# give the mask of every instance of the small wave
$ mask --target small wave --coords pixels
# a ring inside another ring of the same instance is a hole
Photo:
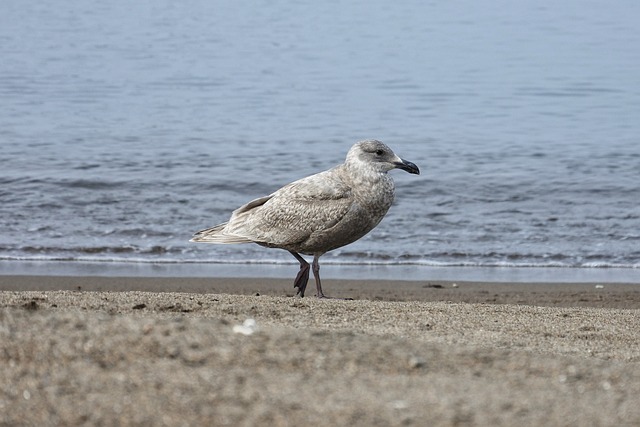
[[[14,252],[24,252],[28,254],[41,254],[43,257],[50,253],[52,257],[69,259],[82,258],[83,254],[132,254],[151,255],[168,254],[170,253],[183,254],[183,248],[176,248],[169,246],[155,245],[148,247],[141,247],[133,245],[124,245],[120,246],[97,246],[75,247],[58,247],[36,246],[26,246],[22,247]],[[7,250],[10,248],[0,247],[0,250]],[[70,254],[67,256],[62,256],[59,254]]]
[[[640,263],[624,263],[590,262],[572,264],[555,262],[470,262],[454,262],[423,260],[405,261],[375,260],[343,261],[327,259],[322,261],[322,265],[343,266],[391,266],[449,268],[522,268],[605,269],[611,268],[620,269],[640,269]],[[281,259],[226,259],[222,260],[216,259],[190,259],[165,257],[159,258],[132,257],[76,256],[53,255],[49,256],[42,255],[38,256],[20,255],[0,255],[0,261],[19,261],[52,262],[59,261],[72,262],[143,264],[202,264],[235,265],[297,265],[297,261]],[[166,254],[162,250],[158,250],[157,254]]]
[[[119,187],[124,184],[121,182],[113,182],[101,180],[81,179],[70,180],[60,181],[59,184],[60,186],[68,188],[76,188],[94,190],[98,190],[111,189]]]

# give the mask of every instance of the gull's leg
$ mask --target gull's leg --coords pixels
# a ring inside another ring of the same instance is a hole
[[[323,294],[319,272],[320,269],[319,264],[319,259],[320,255],[315,255],[312,263],[312,267],[316,284],[317,290],[317,292],[316,297],[321,298],[325,298],[327,297]]]
[[[308,262],[301,256],[297,253],[292,251],[288,251],[300,262],[300,269],[294,281],[294,288],[298,288],[296,295],[298,295],[303,298],[308,281],[309,277],[309,273],[310,267]]]
[[[324,298],[333,299],[333,297],[329,297],[325,295],[322,290],[320,277],[319,272],[320,269],[319,264],[319,258],[322,254],[318,255],[315,255],[313,260],[312,267],[317,288],[317,292],[316,297],[320,298]],[[353,298],[343,298],[346,300],[353,300]],[[337,299],[343,299],[342,297]]]

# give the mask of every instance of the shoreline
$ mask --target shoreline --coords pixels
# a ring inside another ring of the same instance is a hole
[[[409,264],[339,264],[323,263],[321,273],[323,279],[368,280],[392,280],[422,281],[426,280],[519,283],[541,282],[546,283],[630,283],[640,285],[640,269],[628,267],[556,267],[504,266],[500,267],[454,266],[436,266]],[[72,276],[169,277],[250,278],[264,278],[293,279],[298,270],[298,265],[294,263],[210,263],[192,262],[176,263],[89,261],[60,261],[0,260],[0,269],[4,275]]]
[[[600,284],[584,283],[505,283],[470,281],[446,281],[430,280],[426,281],[402,280],[344,280],[328,279],[323,281],[324,293],[332,297],[376,301],[413,301],[432,302],[443,301],[459,303],[511,304],[540,306],[617,308],[640,309],[640,285],[624,283],[604,283]],[[290,279],[260,278],[145,277],[55,276],[0,275],[0,291],[45,291],[122,292],[133,291],[167,293],[172,292],[207,294],[258,295],[278,297],[292,297],[296,294]],[[315,282],[310,278],[305,299],[315,299]]]

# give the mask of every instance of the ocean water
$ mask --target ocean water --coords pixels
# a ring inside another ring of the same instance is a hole
[[[110,262],[167,264],[222,263],[273,265],[296,262],[287,252],[250,245],[213,246],[188,243],[191,233],[226,220],[232,210],[287,183],[339,164],[354,141],[378,138],[421,168],[420,177],[395,170],[396,202],[383,222],[364,239],[323,256],[323,264],[502,267],[639,268],[640,264],[640,72],[640,3],[632,1],[428,2],[410,1],[393,4],[384,1],[324,2],[138,1],[24,1],[3,3],[0,21],[0,260],[3,264],[28,261]]]

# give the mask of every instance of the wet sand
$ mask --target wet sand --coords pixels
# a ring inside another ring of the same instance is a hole
[[[631,426],[640,424],[640,285],[627,284],[525,284],[326,280],[325,293],[354,301],[294,298],[289,279],[238,279],[0,276],[0,425],[490,425],[592,425]],[[257,330],[237,328],[247,319],[255,319]]]

